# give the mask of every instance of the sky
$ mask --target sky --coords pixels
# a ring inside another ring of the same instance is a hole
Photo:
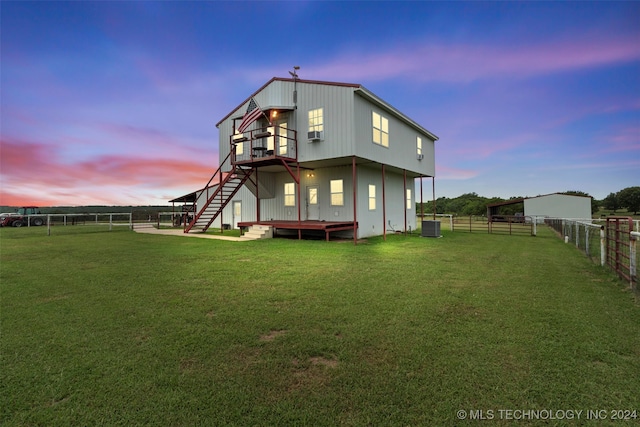
[[[599,199],[629,186],[640,186],[640,2],[313,2],[188,2],[142,1],[94,2],[0,2],[0,206],[167,205],[169,200],[203,187],[218,166],[219,136],[215,124],[273,77],[287,77],[296,65],[301,79],[359,83],[439,137],[436,146],[436,197],[453,197],[473,192],[486,197],[524,197],[572,190],[583,191]],[[432,199],[430,179],[424,184],[425,200]]]

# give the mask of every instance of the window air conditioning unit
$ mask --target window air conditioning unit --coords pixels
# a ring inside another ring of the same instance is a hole
[[[417,154],[417,158],[418,160],[422,160],[424,159],[424,155],[422,154]]]
[[[311,142],[316,141],[320,141],[322,138],[322,132],[320,131],[309,131],[308,134],[308,140]]]

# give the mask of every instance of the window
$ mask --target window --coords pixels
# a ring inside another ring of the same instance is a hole
[[[285,183],[284,186],[284,205],[287,206],[295,206],[295,186],[293,182],[291,183]]]
[[[375,210],[376,208],[376,186],[374,185],[370,185],[368,186],[368,190],[369,196],[368,194],[369,206],[369,210]]]
[[[406,209],[409,210],[411,209],[412,205],[412,198],[411,189],[406,189]]]
[[[244,145],[242,141],[237,141],[242,138],[243,138],[243,134],[236,130],[235,134],[233,136],[232,141],[234,145],[235,143],[236,149],[236,155],[240,156],[241,155],[243,154],[243,147]]]
[[[323,111],[322,107],[317,109],[311,110],[308,113],[308,117],[309,131],[323,131]]]
[[[288,136],[287,123],[283,121],[278,129],[279,134],[278,137],[278,154],[283,156],[287,154],[288,144]]]
[[[343,184],[343,180],[330,180],[330,188],[331,206],[343,206],[344,204]]]
[[[275,127],[273,126],[269,126],[265,129],[269,132],[270,136],[266,137],[267,143],[266,149],[269,150],[273,151],[274,149],[274,141]],[[260,142],[258,143],[261,145],[264,143]]]
[[[422,139],[421,137],[417,137],[417,141],[416,150],[418,156],[420,156],[423,154],[422,149]]]
[[[389,145],[389,140],[388,119],[375,112],[372,112],[373,134],[373,143],[386,147],[390,146]]]

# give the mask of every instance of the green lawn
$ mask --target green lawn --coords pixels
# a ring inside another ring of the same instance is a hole
[[[39,228],[0,229],[1,336],[0,423],[5,426],[31,425],[147,425],[170,426],[219,425],[399,426],[476,425],[481,421],[456,419],[458,410],[494,411],[492,425],[511,425],[515,421],[501,418],[499,410],[583,410],[580,420],[552,420],[552,425],[621,425],[610,420],[586,420],[586,410],[640,410],[640,306],[624,284],[541,226],[537,237],[442,232],[443,239],[397,236],[371,239],[366,243],[285,240],[238,242],[138,234],[124,229],[112,232],[45,236]],[[541,422],[522,420],[517,425],[537,425]]]

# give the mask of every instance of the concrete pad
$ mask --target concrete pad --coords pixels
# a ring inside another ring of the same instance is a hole
[[[249,241],[241,237],[226,236],[207,233],[196,232],[192,233],[184,233],[182,229],[157,229],[154,227],[134,228],[134,231],[138,233],[149,234],[164,235],[168,235],[188,237],[203,238],[223,240],[232,241]]]

